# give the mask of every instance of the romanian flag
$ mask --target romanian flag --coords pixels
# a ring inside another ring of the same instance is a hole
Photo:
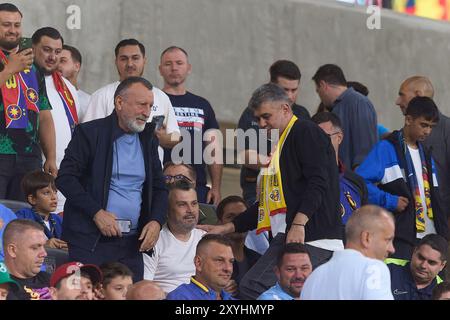
[[[450,0],[393,0],[392,6],[394,10],[400,12],[418,16],[438,20],[443,20],[450,21]]]

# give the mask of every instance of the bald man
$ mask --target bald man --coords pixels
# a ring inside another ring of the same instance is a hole
[[[134,284],[129,288],[126,296],[126,300],[164,300],[166,296],[164,292],[157,284],[152,281],[148,280],[143,280]]]
[[[437,124],[433,129],[429,137],[424,142],[425,147],[432,149],[432,154],[436,164],[438,175],[438,183],[444,211],[449,215],[450,213],[450,118],[439,112],[439,120]],[[430,79],[424,76],[412,76],[403,81],[400,87],[396,103],[400,108],[403,114],[405,115],[407,106],[411,99],[417,96],[433,98],[434,96],[434,89]]]
[[[330,260],[313,271],[306,281],[301,294],[301,300],[394,300],[391,291],[390,273],[383,261],[387,256],[395,251],[393,245],[395,226],[392,214],[380,207],[372,205],[366,205],[354,211],[346,225],[346,234],[347,244],[344,250],[335,252]]]

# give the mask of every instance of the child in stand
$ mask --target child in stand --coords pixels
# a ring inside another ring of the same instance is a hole
[[[26,197],[27,201],[31,206],[31,208],[25,208],[15,212],[18,218],[34,220],[43,226],[46,235],[48,239],[46,246],[51,248],[67,250],[67,243],[61,240],[60,241],[62,230],[62,218],[56,214],[52,213],[57,209],[57,192],[54,177],[51,175],[41,171],[34,171],[25,175],[22,181],[22,188]]]

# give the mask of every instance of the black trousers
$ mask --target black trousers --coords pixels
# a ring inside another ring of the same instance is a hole
[[[143,280],[143,270],[144,270],[142,253],[139,252],[140,243],[138,240],[138,234],[134,235],[119,237],[101,237],[93,251],[68,244],[70,261],[78,261],[87,264],[94,264],[98,266],[104,263],[111,262],[119,262],[125,264],[133,273],[133,281],[135,282]]]
[[[5,154],[0,154],[0,199],[4,199],[20,201],[26,201],[26,198],[21,189],[21,181],[24,175],[29,172],[42,169],[42,159],[39,157],[27,157]]]
[[[255,300],[265,291],[274,285],[278,280],[273,269],[276,265],[278,253],[284,245],[286,241],[286,236],[282,233],[278,233],[274,239],[270,242],[270,246],[265,253],[249,271],[243,277],[239,285],[239,299],[248,300]],[[318,266],[328,261],[331,257],[333,252],[305,244],[306,247],[310,256],[311,262],[314,270]]]

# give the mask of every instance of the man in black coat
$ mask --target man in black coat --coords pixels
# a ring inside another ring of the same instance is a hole
[[[152,84],[141,77],[129,77],[118,86],[114,96],[115,111],[108,117],[81,124],[76,127],[72,139],[67,148],[56,183],[58,188],[67,199],[64,209],[63,230],[62,238],[67,241],[71,260],[99,265],[106,262],[117,261],[124,263],[133,271],[135,282],[143,279],[143,264],[142,253],[152,249],[158,238],[161,227],[164,223],[167,210],[167,194],[157,150],[158,142],[153,134],[154,125],[147,122],[153,102]]]

